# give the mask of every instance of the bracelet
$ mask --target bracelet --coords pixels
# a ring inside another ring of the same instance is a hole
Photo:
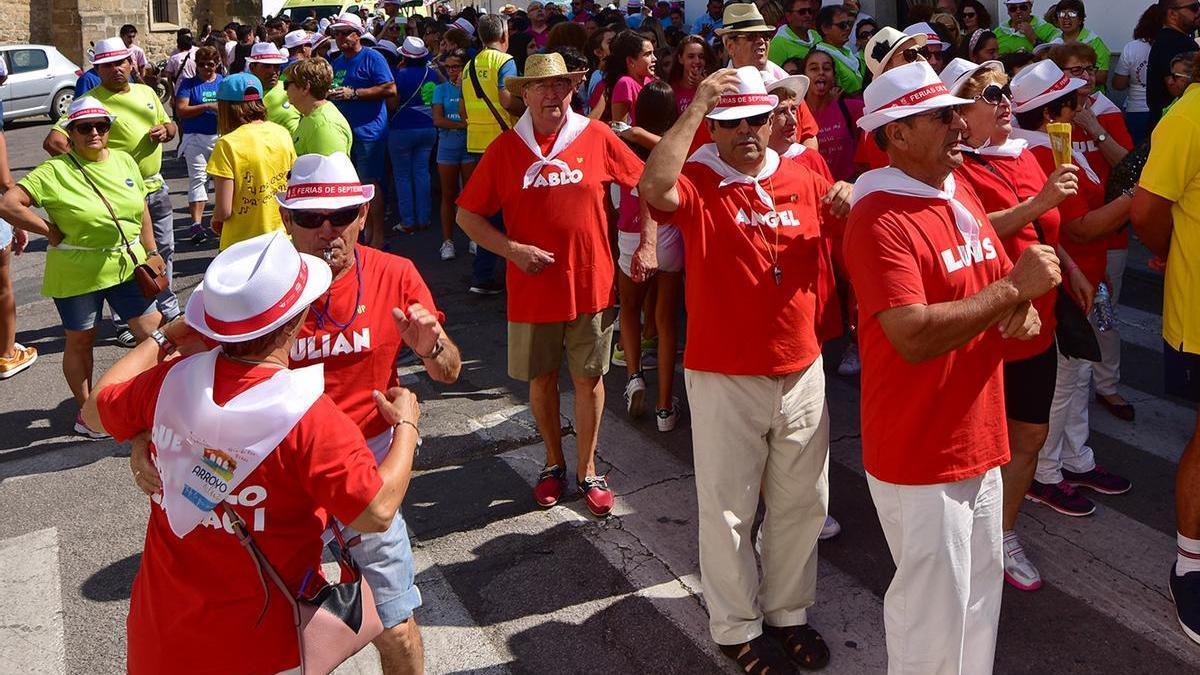
[[[418,427],[415,423],[405,419],[403,419],[393,425],[393,430],[403,425],[407,425],[412,427],[417,435],[416,447],[419,448],[422,444],[422,438]]]
[[[157,250],[150,250],[146,252],[146,256],[147,258],[155,256],[159,254]]]
[[[428,355],[422,355],[414,349],[414,353],[416,353],[421,360],[429,360],[437,358],[445,349],[445,346],[440,338],[435,342],[435,346],[433,347]]]

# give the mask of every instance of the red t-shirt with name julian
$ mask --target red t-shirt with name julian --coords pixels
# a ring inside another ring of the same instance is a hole
[[[956,198],[973,213],[980,224],[979,248],[968,251],[948,202],[877,192],[860,199],[851,210],[844,239],[845,258],[859,304],[859,342],[862,365],[861,424],[864,468],[877,479],[896,484],[933,484],[967,479],[1008,462],[1009,455],[1002,380],[1002,339],[997,327],[990,327],[959,348],[917,364],[904,360],[884,332],[877,315],[887,309],[916,304],[930,305],[958,301],[976,294],[1008,272],[1011,265],[973,190],[963,181],[957,181]]]
[[[398,384],[395,361],[404,344],[390,310],[397,307],[405,311],[416,302],[444,322],[444,317],[438,310],[424,281],[410,259],[356,244],[357,266],[333,282],[328,293],[313,303],[290,353],[291,367],[298,368],[320,362],[324,362],[325,392],[358,426],[367,439],[386,431],[389,426],[377,409],[372,397],[372,389],[383,391]]]
[[[300,665],[291,607],[275,586],[268,581],[269,605],[253,562],[227,523],[213,513],[182,539],[175,535],[161,506],[153,499],[140,566],[134,581],[127,624],[129,673],[230,674],[276,673]],[[329,514],[348,524],[361,514],[382,486],[373,456],[355,424],[325,395],[318,399],[277,447],[228,497],[225,505],[245,521],[255,541],[290,589],[297,590],[309,571],[320,574],[322,536]],[[119,442],[151,428],[161,386],[169,370],[182,361],[178,359],[158,365],[127,382],[107,387],[98,394],[98,407],[104,428]],[[278,371],[268,366],[242,364],[222,357],[216,363],[213,400],[220,405]],[[219,643],[219,648],[196,657],[197,647]]]
[[[515,242],[535,246],[554,255],[555,261],[537,275],[526,274],[510,261],[507,265],[508,321],[530,323],[563,322],[613,306],[615,299],[613,258],[608,238],[608,223],[605,202],[609,197],[608,186],[614,182],[632,189],[640,179],[643,163],[605,124],[591,119],[587,128],[556,157],[567,164],[568,170],[546,165],[528,188],[522,188],[526,169],[538,160],[513,129],[503,133],[488,147],[456,203],[462,208],[486,217],[502,211],[506,234]],[[554,137],[534,138],[544,154],[550,151]]]

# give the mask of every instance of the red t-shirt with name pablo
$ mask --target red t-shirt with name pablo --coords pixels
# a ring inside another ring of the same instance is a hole
[[[555,261],[536,275],[526,274],[510,261],[507,265],[508,321],[528,323],[563,322],[613,306],[614,263],[608,238],[608,223],[605,202],[609,197],[608,186],[614,182],[628,188],[636,187],[644,163],[603,123],[591,120],[588,127],[555,158],[568,165],[568,170],[546,165],[527,189],[522,186],[527,168],[538,160],[513,129],[502,133],[486,150],[457,202],[461,208],[486,217],[502,211],[506,233],[514,242],[533,245],[554,255]],[[550,152],[554,137],[535,138],[543,153]]]
[[[859,303],[859,343],[862,362],[861,424],[864,468],[877,479],[896,484],[932,484],[969,479],[1009,460],[1002,378],[1002,340],[998,327],[989,327],[961,347],[919,363],[909,363],[899,353],[884,332],[877,315],[884,310],[916,304],[932,305],[958,301],[976,294],[1009,272],[1011,265],[974,192],[964,181],[957,181],[956,198],[972,212],[980,223],[979,246],[970,250],[959,233],[949,202],[877,192],[858,200],[849,214],[844,244],[847,266]]]

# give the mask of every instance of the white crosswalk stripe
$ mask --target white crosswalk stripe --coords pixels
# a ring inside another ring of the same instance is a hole
[[[0,595],[6,599],[0,605],[0,672],[42,675],[60,675],[66,672],[63,615],[60,587],[58,531],[54,528],[47,528],[0,541]]]

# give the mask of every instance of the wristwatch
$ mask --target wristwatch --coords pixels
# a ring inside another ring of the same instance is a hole
[[[1110,137],[1105,133],[1100,133],[1096,138],[1097,143],[1103,143]]]
[[[358,100],[359,98],[359,93],[357,89],[351,89],[351,100]]]
[[[422,360],[430,360],[435,359],[445,350],[445,346],[441,338],[438,338],[429,354],[424,355],[417,353]]]
[[[151,333],[150,337],[157,343],[164,356],[169,356],[177,350],[177,346],[160,330],[156,330]]]

